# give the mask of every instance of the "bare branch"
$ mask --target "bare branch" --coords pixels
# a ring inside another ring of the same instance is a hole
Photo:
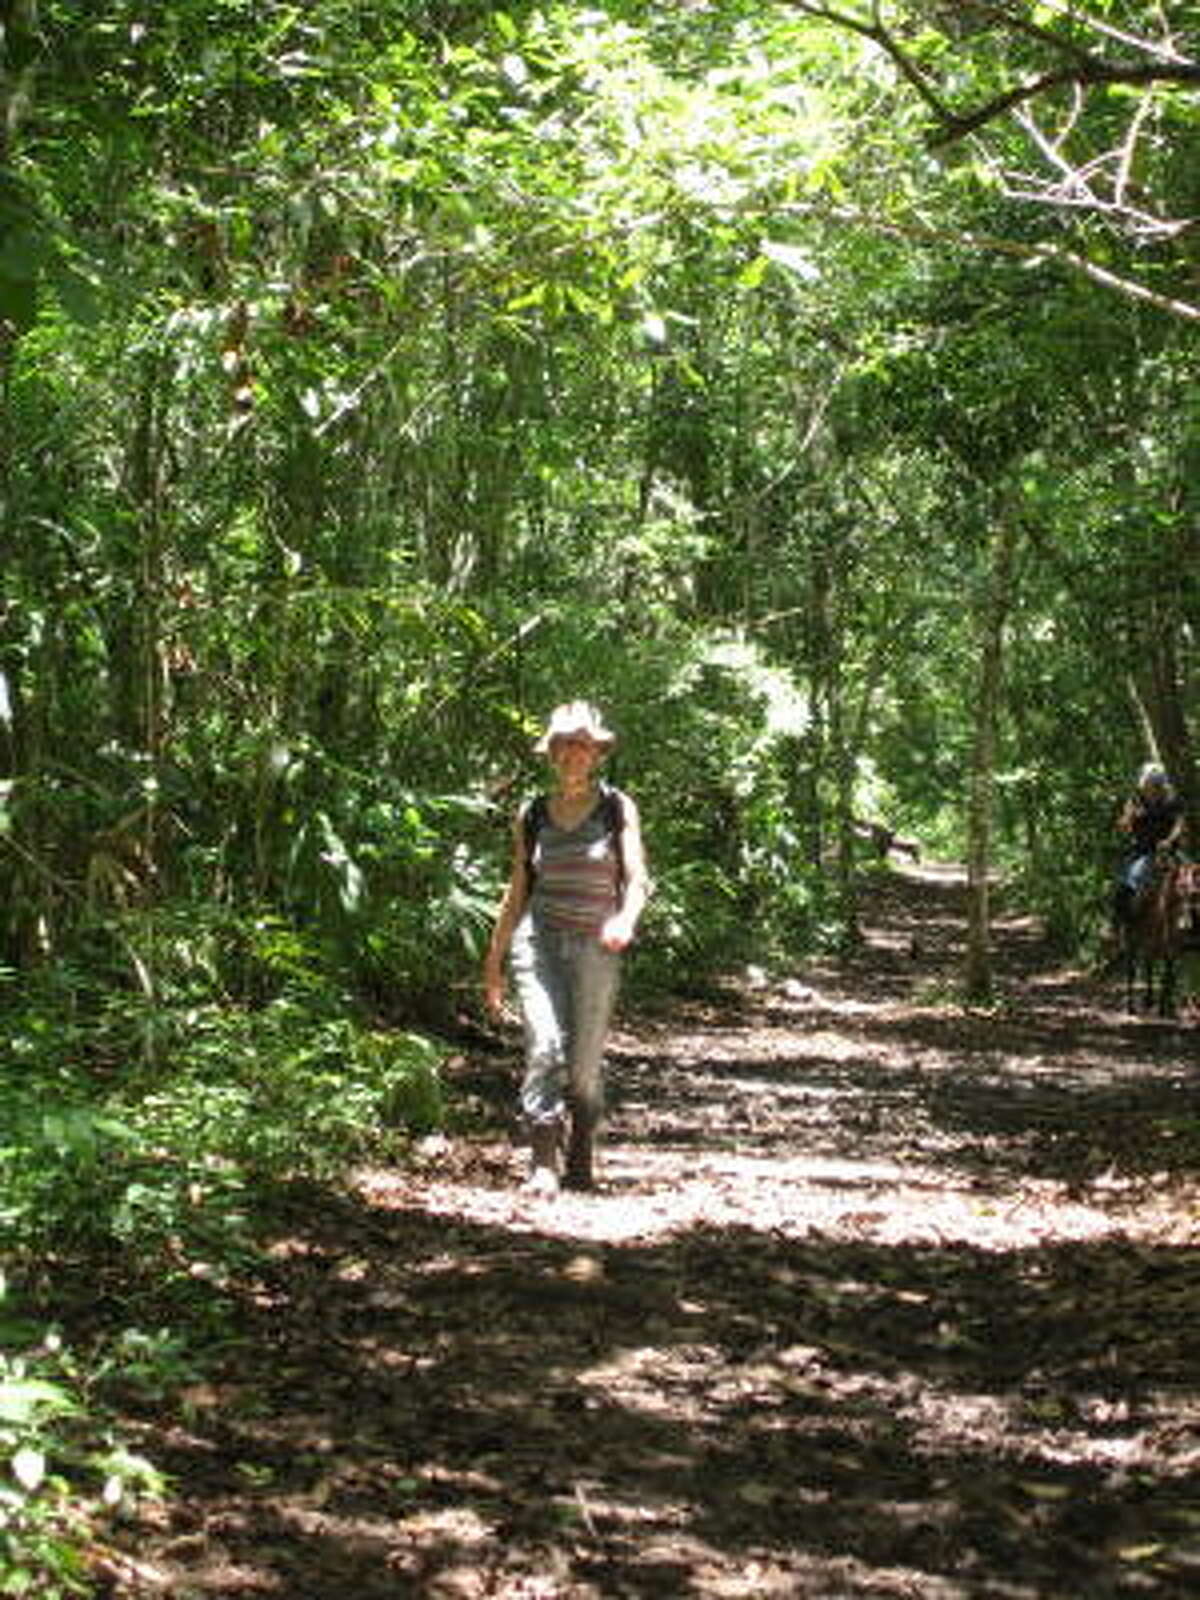
[[[1165,83],[1200,86],[1200,66],[1189,62],[1173,64],[1102,63],[1093,60],[1086,66],[1067,67],[1040,75],[994,97],[967,114],[950,113],[943,118],[943,129],[930,139],[931,147],[937,148],[961,139],[1031,99],[1069,85],[1081,88],[1106,86],[1151,87]]]
[[[1110,38],[1125,47],[1169,61],[1186,61],[1185,57],[1169,42],[1164,44],[1150,38],[1119,29],[1100,18],[1079,9],[1073,0],[1041,0],[1042,5],[1074,23],[1083,25],[1099,35]]]
[[[1116,178],[1114,182],[1114,197],[1119,205],[1124,205],[1134,158],[1141,133],[1152,108],[1150,99],[1146,97],[1139,103],[1130,122],[1121,152]]]
[[[1062,64],[1026,79],[966,112],[951,110],[928,76],[881,20],[878,6],[873,8],[873,20],[829,6],[801,0],[786,0],[791,8],[876,42],[942,125],[929,141],[934,148],[958,141],[1030,100],[1068,85],[1091,87],[1131,86],[1147,88],[1162,84],[1200,87],[1200,65],[1174,51],[1132,35],[1115,35],[1124,46],[1152,60],[1106,60],[1005,5],[991,5],[985,0],[976,0],[975,9],[991,13],[997,24],[1039,42],[1066,61]],[[1070,12],[1071,19],[1094,27],[1094,19]],[[1115,30],[1104,28],[1097,31],[1113,36]]]
[[[934,150],[966,141],[1009,198],[1093,216],[1135,242],[1171,240],[1197,227],[1197,218],[1165,215],[1166,196],[1141,196],[1137,188],[1138,154],[1144,147],[1167,90],[1193,94],[1200,85],[1200,62],[1184,51],[1175,17],[1188,9],[1148,4],[1135,32],[1081,9],[1076,0],[1042,0],[1038,9],[1022,0],[945,0],[938,9],[897,0],[840,0],[834,4],[785,0],[793,10],[873,42],[903,81],[915,89],[932,122],[927,141]],[[972,59],[971,35],[987,30],[986,60],[1016,42],[1040,55],[1028,73],[973,105],[966,102],[971,92],[947,89],[916,58],[903,33],[904,19],[938,25],[956,46],[955,71],[965,68],[968,83]],[[1128,112],[1116,147],[1075,149],[1092,95],[1116,88],[1133,89],[1136,103]],[[1021,251],[1029,260],[1054,259],[1097,282],[1158,305],[1173,314],[1194,318],[1197,309],[1097,265],[1086,253],[1073,254],[1051,247],[1035,256],[1026,245]],[[1012,119],[1048,171],[1035,177],[1017,171],[986,139],[1000,119]]]
[[[1027,175],[1010,175],[984,153],[985,161],[1008,198],[1089,211],[1131,224],[1140,237],[1174,238],[1194,225],[1191,219],[1166,217],[1152,214],[1132,203],[1129,194],[1130,169],[1136,142],[1150,105],[1143,101],[1136,111],[1120,147],[1099,153],[1083,164],[1072,163],[1061,155],[1062,136],[1051,141],[1027,110],[1018,113],[1015,120],[1049,166],[1061,175],[1058,183],[1041,183]],[[1111,192],[1108,198],[1097,189],[1097,180],[1104,182],[1109,168],[1114,174],[1106,180]]]
[[[1044,264],[1060,266],[1127,297],[1152,306],[1172,316],[1200,323],[1200,304],[1161,293],[1140,282],[1110,270],[1076,252],[1050,245],[1030,246],[994,235],[941,229],[919,221],[899,221],[852,208],[795,202],[779,207],[775,214],[802,216],[862,227],[882,235],[931,244],[949,245],[1014,258],[1031,268]]]
[[[805,0],[785,0],[789,6],[816,20],[822,20],[877,44],[888,56],[901,74],[941,122],[953,116],[924,72],[898,44],[880,20],[878,6],[873,6],[873,22],[826,5],[810,4]]]
[[[1014,9],[1011,5],[991,3],[987,0],[972,0],[972,11],[988,13],[994,26],[1002,27],[1048,46],[1056,53],[1072,57],[1082,64],[1090,63],[1094,59],[1090,52],[1073,40],[1035,22],[1026,12]]]

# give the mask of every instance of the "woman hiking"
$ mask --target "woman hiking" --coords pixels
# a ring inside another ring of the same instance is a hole
[[[509,953],[525,1035],[525,1068],[519,1099],[533,1149],[527,1188],[551,1196],[560,1186],[560,1160],[565,1146],[564,1182],[571,1188],[592,1189],[594,1140],[603,1109],[603,1050],[618,987],[622,954],[633,938],[647,896],[648,884],[638,811],[629,796],[599,780],[598,768],[617,742],[593,704],[578,700],[556,706],[535,749],[547,756],[553,777],[553,789],[522,806],[513,821],[511,871],[483,966],[485,998],[489,1013],[499,1017],[503,1007],[505,958]]]

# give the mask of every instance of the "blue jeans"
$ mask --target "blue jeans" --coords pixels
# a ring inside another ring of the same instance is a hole
[[[560,1122],[568,1108],[583,1123],[593,1127],[603,1112],[602,1062],[604,1045],[617,993],[621,967],[621,955],[604,949],[595,936],[545,929],[528,915],[517,928],[512,945],[512,969],[525,1027],[526,1067],[520,1095],[522,1110],[531,1124]]]
[[[1155,859],[1154,851],[1136,856],[1123,864],[1119,881],[1132,891],[1135,896],[1147,887],[1152,878]]]

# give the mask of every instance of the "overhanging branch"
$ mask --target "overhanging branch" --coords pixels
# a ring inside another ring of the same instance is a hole
[[[789,8],[876,43],[941,124],[929,141],[935,149],[968,136],[1028,101],[1066,86],[1151,88],[1161,84],[1200,88],[1200,66],[1172,49],[1156,45],[1154,41],[1100,27],[1093,19],[1056,8],[1063,16],[1120,41],[1122,48],[1150,58],[1109,60],[1004,5],[988,5],[985,0],[977,0],[971,10],[987,14],[997,26],[1036,41],[1062,59],[1060,64],[1020,82],[966,111],[953,110],[928,75],[882,20],[879,5],[872,5],[870,18],[809,0],[783,0]]]
[[[774,214],[803,216],[861,227],[885,236],[900,238],[920,243],[947,245],[1010,257],[1031,268],[1044,264],[1061,266],[1111,290],[1185,320],[1200,322],[1200,305],[1155,290],[1145,284],[1104,267],[1077,252],[1050,245],[1029,246],[996,236],[974,232],[940,229],[918,221],[899,221],[843,206],[823,206],[815,202],[794,202],[780,206]]]
[[[1149,88],[1165,82],[1200,87],[1200,67],[1189,63],[1103,63],[1092,60],[1085,66],[1067,67],[1040,75],[1015,86],[965,114],[949,112],[942,113],[942,129],[929,139],[930,148],[939,148],[970,135],[994,120],[1037,97],[1067,86]]]

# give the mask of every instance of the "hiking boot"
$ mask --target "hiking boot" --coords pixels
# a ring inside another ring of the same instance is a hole
[[[573,1121],[566,1155],[565,1186],[576,1191],[590,1191],[595,1187],[594,1176],[594,1124],[577,1117]]]
[[[528,1193],[552,1198],[559,1191],[559,1160],[561,1141],[561,1125],[557,1121],[531,1124],[531,1168],[523,1186]]]

